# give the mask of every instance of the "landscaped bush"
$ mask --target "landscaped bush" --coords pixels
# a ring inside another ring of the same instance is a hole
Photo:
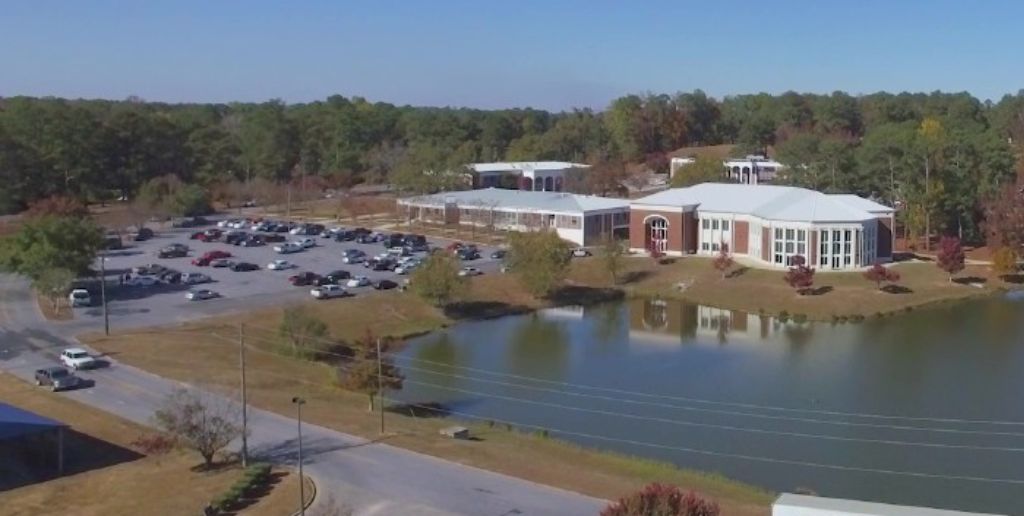
[[[226,491],[212,501],[210,505],[215,509],[221,513],[230,511],[234,507],[248,494],[251,493],[264,484],[270,479],[271,467],[268,463],[255,463],[246,468],[241,478]]]
[[[800,314],[794,314],[792,320],[796,323],[800,324],[805,323],[808,319],[808,318],[806,314],[798,313]]]
[[[788,312],[789,311],[783,310],[777,316],[779,321],[783,323],[787,322],[788,321],[790,316]]]
[[[849,321],[853,323],[859,323],[864,321],[865,319],[864,315],[858,314],[854,314],[849,317]]]

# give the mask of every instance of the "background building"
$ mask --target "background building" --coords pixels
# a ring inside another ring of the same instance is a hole
[[[639,252],[655,248],[669,255],[697,254],[715,255],[724,242],[736,257],[745,257],[751,264],[769,267],[787,267],[794,256],[803,256],[811,266],[824,270],[848,270],[870,265],[877,261],[892,260],[894,209],[855,195],[827,194],[802,188],[764,185],[703,183],[692,187],[672,189],[631,201],[630,247]]]
[[[749,155],[743,158],[727,159],[723,161],[723,176],[734,182],[745,184],[758,184],[772,181],[784,166],[778,162],[759,155]],[[673,157],[670,162],[670,178],[679,169],[695,162],[695,158],[689,157]]]
[[[454,224],[473,225],[503,230],[526,231],[553,228],[560,237],[577,245],[597,245],[605,235],[614,234],[625,239],[629,226],[629,200],[555,192],[529,191],[488,188],[476,190],[448,192],[407,198],[398,200],[399,209],[406,219],[438,224]]]
[[[550,161],[541,162],[515,162],[475,163],[467,166],[474,172],[473,184],[474,188],[498,188],[554,192],[563,192],[567,174],[575,170],[586,170],[589,165],[568,162]]]

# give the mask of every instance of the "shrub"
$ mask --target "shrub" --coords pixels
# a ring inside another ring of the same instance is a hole
[[[854,314],[849,317],[849,321],[855,323],[859,323],[864,321],[865,317],[861,314]]]
[[[800,314],[794,314],[792,320],[797,323],[801,324],[806,322],[808,318],[806,314],[798,313]]]
[[[664,484],[653,483],[634,493],[626,496],[608,505],[599,515],[604,516],[646,516],[650,515],[669,516],[716,516],[720,513],[717,504],[702,499],[692,492],[684,494],[678,487]]]
[[[778,315],[777,317],[779,321],[784,323],[788,321],[790,317],[788,311],[784,310],[782,310]]]
[[[140,436],[130,444],[144,454],[149,455],[154,455],[165,454],[174,448],[176,443],[173,439],[163,434],[152,434]]]

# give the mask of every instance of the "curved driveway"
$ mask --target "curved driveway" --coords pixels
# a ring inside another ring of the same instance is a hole
[[[499,515],[595,515],[604,504],[602,500],[454,463],[312,425],[303,424],[306,471],[316,479],[321,494],[326,494],[358,515],[424,514]],[[57,355],[62,348],[78,344],[71,333],[82,330],[81,324],[62,325],[43,321],[26,281],[7,275],[0,275],[0,369],[30,381],[34,369],[55,364]],[[115,361],[105,368],[81,373],[82,378],[96,382],[92,387],[59,394],[140,423],[149,424],[154,408],[179,384]],[[295,462],[296,420],[257,409],[249,409],[250,446],[253,452],[280,463]]]

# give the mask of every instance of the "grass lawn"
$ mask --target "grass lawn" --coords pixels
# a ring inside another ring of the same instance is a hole
[[[874,283],[865,280],[860,272],[818,272],[814,278],[814,287],[822,292],[817,295],[799,295],[783,281],[784,272],[734,266],[734,276],[725,279],[713,268],[710,258],[690,257],[675,259],[672,263],[661,265],[646,257],[629,257],[625,262],[621,286],[630,296],[675,298],[716,307],[754,312],[803,314],[812,320],[830,320],[833,316],[872,315],[896,312],[913,307],[989,294],[1013,286],[1002,281],[985,266],[968,266],[957,278],[979,278],[982,284],[981,288],[960,283],[950,283],[946,274],[931,263],[901,263],[891,266],[902,276],[898,284],[910,292],[893,294],[879,291]],[[599,258],[577,260],[570,279],[583,284],[610,284],[610,279]],[[681,283],[689,285],[682,291],[676,286]]]
[[[60,395],[36,388],[9,375],[0,373],[0,398],[19,407],[69,423],[74,433],[66,441],[67,476],[12,489],[0,495],[4,515],[68,514],[105,516],[113,514],[179,515],[201,513],[202,507],[241,477],[241,468],[232,466],[209,472],[195,472],[190,469],[201,461],[196,454],[176,451],[161,455],[143,456],[130,450],[132,442],[140,436],[152,433],[150,429],[87,406]],[[298,491],[295,476],[282,471],[280,482],[269,494],[239,514],[286,515],[284,498]],[[114,454],[124,455],[122,460],[110,460]],[[291,499],[297,504],[297,493]]]

